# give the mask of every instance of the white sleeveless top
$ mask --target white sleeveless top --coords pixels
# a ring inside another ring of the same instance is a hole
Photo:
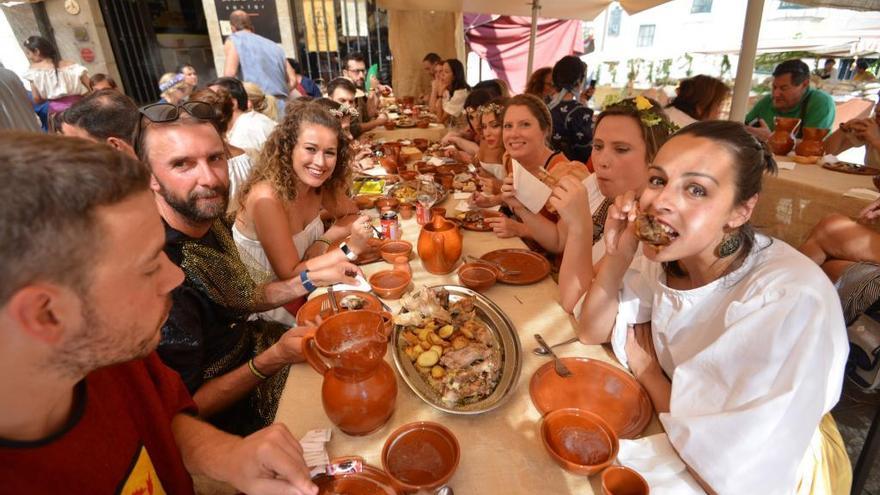
[[[229,187],[229,197],[235,199],[238,188],[247,180],[254,163],[246,152],[242,154],[231,158],[227,160],[228,167]]]
[[[233,224],[232,231],[233,238],[243,262],[248,268],[254,281],[259,284],[278,279],[273,270],[260,241],[249,238],[243,234]],[[317,216],[299,232],[293,235],[292,239],[301,258],[311,245],[324,234],[324,228],[320,216]],[[281,307],[255,315],[266,319],[276,321],[291,326],[295,326],[295,316],[290,314],[286,309]]]
[[[42,97],[48,100],[52,100],[71,95],[84,95],[88,93],[88,88],[82,84],[81,77],[83,74],[87,74],[87,69],[83,66],[79,64],[72,64],[65,67],[56,69],[52,68],[31,68],[26,71],[23,77],[38,89]]]

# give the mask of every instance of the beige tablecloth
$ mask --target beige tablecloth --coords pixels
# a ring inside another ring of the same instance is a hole
[[[531,353],[536,344],[532,335],[540,332],[551,345],[574,336],[572,321],[558,303],[558,288],[549,276],[537,284],[526,286],[496,285],[484,293],[505,311],[515,326],[522,344],[522,372],[516,387],[507,401],[496,410],[477,416],[456,416],[437,411],[417,397],[399,377],[396,409],[390,421],[377,432],[363,437],[348,436],[335,428],[328,449],[331,456],[360,455],[370,464],[381,467],[380,452],[387,437],[393,430],[406,423],[422,420],[439,422],[454,431],[461,446],[461,462],[450,483],[458,495],[515,493],[520,494],[580,494],[601,493],[598,475],[588,478],[569,474],[554,463],[544,449],[536,427],[541,416],[530,401],[528,386],[532,374],[549,359]],[[292,366],[275,419],[287,425],[295,436],[300,437],[311,429],[332,426],[321,406],[321,377],[307,365]],[[519,239],[499,239],[492,234],[465,231],[463,253],[478,256],[495,249],[525,247]],[[610,362],[617,362],[604,347],[573,343],[557,349],[561,356],[584,356]],[[459,284],[455,272],[442,276],[427,274],[415,252],[411,264],[415,286],[449,283]],[[414,220],[402,221],[403,239],[416,243],[420,229]],[[363,267],[367,275],[390,267],[382,261]],[[655,416],[643,434],[653,434],[662,430]],[[384,301],[396,312],[400,301]],[[451,213],[452,201],[447,200],[447,206]],[[389,349],[386,359],[393,364]]]
[[[433,123],[427,128],[420,128],[416,127],[410,128],[396,128],[393,130],[388,130],[383,127],[372,130],[364,135],[375,140],[383,139],[387,141],[394,141],[402,139],[408,139],[423,138],[429,141],[439,141],[449,131],[446,127],[440,124]]]
[[[824,216],[835,212],[854,218],[870,201],[866,199],[845,197],[844,193],[853,188],[861,188],[875,190],[870,176],[863,176],[834,172],[823,168],[819,165],[809,165],[797,164],[794,170],[780,170],[777,177],[769,176],[765,178],[762,192],[752,218],[753,224],[764,232],[797,247],[807,238],[811,230]]]

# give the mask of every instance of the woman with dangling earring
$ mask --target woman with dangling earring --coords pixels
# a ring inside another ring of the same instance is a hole
[[[813,262],[786,244],[754,232],[749,223],[765,172],[776,172],[776,163],[766,145],[753,138],[739,122],[707,121],[688,125],[663,144],[649,167],[647,186],[637,199],[633,191],[616,198],[605,223],[606,254],[591,277],[592,283],[576,309],[578,338],[586,344],[611,343],[616,355],[648,392],[671,445],[695,479],[708,493],[850,493],[851,474],[848,458],[830,411],[840,397],[848,343],[839,300],[829,280]]]

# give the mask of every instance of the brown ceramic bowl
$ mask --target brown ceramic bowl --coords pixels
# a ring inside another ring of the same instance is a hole
[[[429,143],[427,139],[423,138],[414,138],[413,141],[413,146],[423,152],[427,150]]]
[[[466,164],[458,163],[449,164],[438,166],[436,170],[438,174],[449,173],[453,174],[453,175],[466,172],[468,168]]]
[[[384,123],[384,125],[385,129],[390,130],[394,130],[396,127],[396,123],[393,121],[388,121]]]
[[[383,208],[389,210],[396,210],[401,202],[397,198],[391,197],[379,197],[375,202],[375,207],[382,212]]]
[[[478,263],[464,263],[458,270],[458,276],[461,283],[468,288],[481,292],[485,291],[494,285],[497,279],[497,272],[486,264]]]
[[[447,190],[453,189],[454,179],[454,174],[449,172],[437,172],[434,177],[434,181],[442,186]]]
[[[431,122],[427,119],[419,119],[416,123],[416,127],[419,128],[428,128]]]
[[[412,279],[411,274],[401,270],[384,270],[375,273],[369,277],[368,281],[374,293],[380,297],[386,299],[399,299],[407,289]]]
[[[413,247],[411,243],[403,240],[390,240],[383,243],[380,247],[380,252],[384,260],[389,263],[394,263],[396,258],[401,257],[405,257],[408,259],[412,252]]]
[[[382,452],[382,465],[392,482],[399,491],[408,493],[424,490],[431,491],[447,483],[454,473],[460,460],[460,446],[454,434],[444,426],[431,422],[414,422],[402,426],[390,434],[384,445]]]
[[[354,197],[354,200],[360,210],[367,209],[374,207],[377,197],[373,195],[359,195]]]
[[[412,218],[414,214],[415,206],[410,203],[403,203],[399,206],[398,210],[401,220],[408,220]]]
[[[648,495],[650,491],[649,485],[643,477],[636,471],[624,466],[611,466],[602,473],[601,480],[603,495]]]
[[[601,417],[581,409],[568,408],[555,410],[544,416],[539,425],[540,433],[545,447],[555,462],[572,473],[591,476],[610,466],[617,455],[619,446],[617,436]]]
[[[385,169],[387,173],[392,174],[397,173],[398,169],[398,165],[396,161],[390,158],[386,157],[380,157],[379,160],[379,164]]]
[[[418,173],[417,171],[413,170],[398,170],[398,174],[402,180],[406,181],[413,180],[417,177]]]

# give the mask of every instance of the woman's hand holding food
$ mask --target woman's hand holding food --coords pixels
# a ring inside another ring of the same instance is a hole
[[[502,202],[499,195],[487,195],[483,193],[478,191],[479,192],[474,192],[468,201],[469,205],[474,206],[481,208],[490,208],[498,205]]]
[[[501,198],[509,207],[514,209],[519,208],[524,208],[524,206],[516,197],[516,192],[513,185],[513,177],[510,173],[504,180],[501,186]]]
[[[309,270],[309,278],[315,286],[322,287],[332,285],[339,283],[354,285],[358,283],[356,279],[357,275],[363,275],[361,269],[352,263],[345,261],[346,262],[335,263],[327,267],[314,270]]]
[[[368,242],[373,236],[373,231],[370,217],[366,215],[361,215],[351,224],[350,231],[350,238],[348,243],[355,254],[359,255],[369,249]]]
[[[638,215],[638,205],[634,191],[629,191],[617,197],[609,209],[606,220],[604,237],[606,242],[607,256],[622,256],[632,258],[638,246],[638,240],[635,234],[635,221]]]
[[[880,147],[880,127],[872,117],[867,119],[860,119],[849,124],[848,127],[850,131],[855,133],[856,137],[874,147]]]
[[[589,198],[588,192],[582,182],[573,176],[566,176],[561,178],[552,192],[549,202],[552,207],[559,213],[561,219],[565,221],[571,231],[576,233],[583,232],[583,228],[586,222],[591,222]]]

